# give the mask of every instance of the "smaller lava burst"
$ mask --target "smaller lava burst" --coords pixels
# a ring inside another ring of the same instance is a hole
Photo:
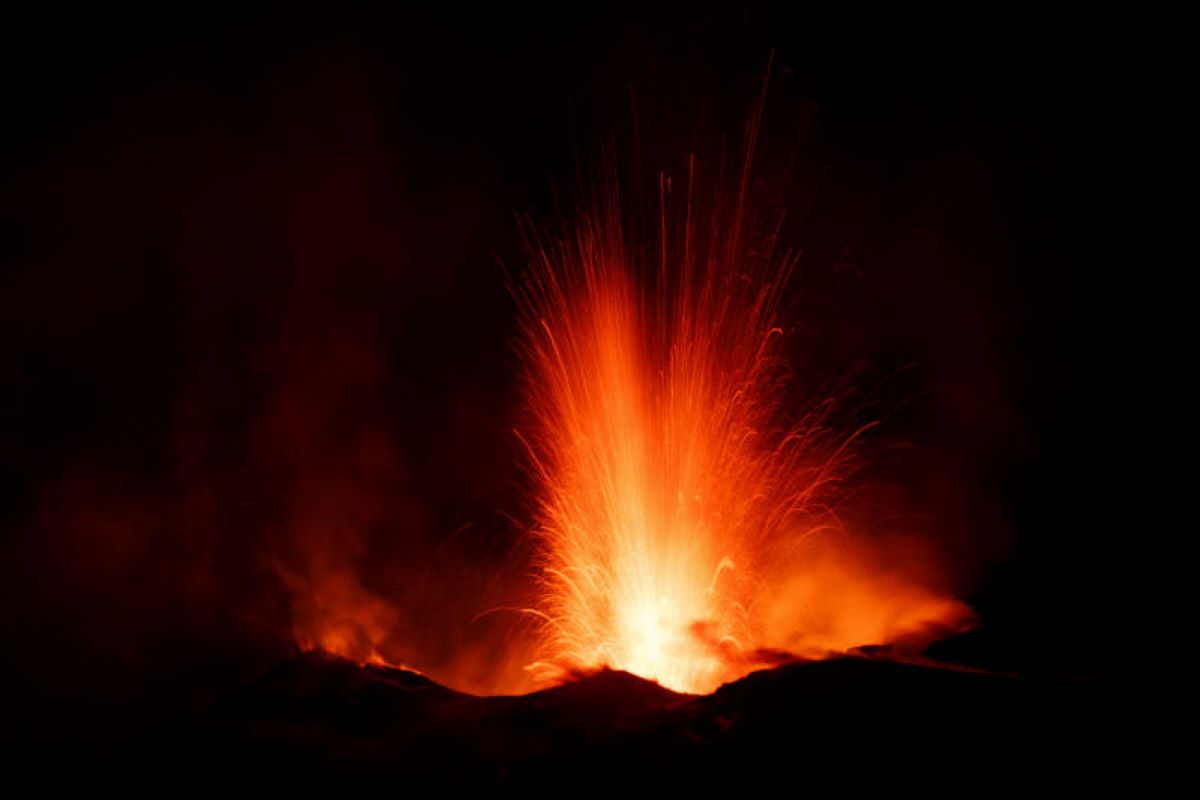
[[[796,258],[776,248],[777,222],[753,211],[751,173],[757,114],[748,127],[746,155],[729,180],[700,182],[692,159],[682,193],[664,176],[652,235],[638,238],[612,179],[587,210],[565,220],[558,234],[530,236],[533,266],[519,292],[531,425],[523,432],[537,486],[540,595],[531,612],[541,620],[544,659],[532,667],[550,674],[557,670],[606,665],[652,679],[677,691],[702,693],[785,656],[819,657],[865,645],[919,643],[971,624],[970,609],[899,572],[838,519],[843,487],[861,459],[857,445],[866,428],[844,431],[835,427],[836,398],[817,397],[790,403],[781,356],[780,300]]]

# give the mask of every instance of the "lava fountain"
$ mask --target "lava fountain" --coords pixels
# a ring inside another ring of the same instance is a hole
[[[528,236],[532,266],[518,290],[522,324],[521,350],[532,422],[521,434],[536,485],[537,600],[531,610],[538,620],[544,657],[530,668],[543,673],[605,665],[652,679],[679,692],[707,692],[764,664],[792,655],[819,657],[859,646],[923,640],[970,624],[967,607],[898,573],[838,521],[843,483],[855,473],[861,437],[872,425],[838,431],[836,397],[797,399],[781,351],[781,298],[797,259],[777,246],[778,221],[754,212],[751,176],[757,117],[748,125],[746,155],[717,185],[697,180],[696,161],[690,158],[682,192],[664,174],[649,236],[637,237],[615,180],[600,181],[604,188],[584,211],[564,219],[555,233]]]

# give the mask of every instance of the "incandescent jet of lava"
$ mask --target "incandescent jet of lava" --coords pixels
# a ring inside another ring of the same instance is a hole
[[[781,355],[781,298],[796,259],[776,248],[777,221],[755,210],[751,175],[758,120],[756,111],[747,127],[744,158],[721,176],[701,181],[692,158],[681,189],[663,175],[649,236],[638,237],[615,180],[603,180],[584,210],[564,218],[558,231],[529,236],[532,265],[517,292],[522,314],[521,346],[531,422],[522,432],[536,486],[537,602],[544,659],[535,666],[549,670],[608,666],[650,678],[679,691],[707,692],[784,652],[812,657],[967,624],[971,612],[955,600],[860,564],[856,548],[822,544],[848,540],[836,514],[841,484],[854,472],[860,430],[836,431],[829,397],[794,398]]]

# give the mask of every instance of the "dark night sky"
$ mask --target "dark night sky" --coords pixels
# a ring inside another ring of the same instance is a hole
[[[1099,502],[1118,486],[1109,466],[1132,434],[1106,430],[1114,407],[1111,336],[1102,324],[1100,285],[1114,257],[1098,240],[1114,179],[1110,96],[1121,89],[1119,57],[1100,52],[1072,22],[1010,11],[1007,19],[836,19],[787,4],[738,3],[733,11],[703,4],[681,14],[600,4],[547,11],[314,11],[283,5],[247,14],[91,10],[80,16],[20,13],[3,26],[4,127],[0,133],[0,491],[2,633],[19,696],[18,735],[63,726],[28,722],[49,707],[70,715],[125,697],[183,697],[239,679],[287,652],[291,609],[273,564],[303,562],[305,543],[352,526],[357,548],[333,556],[401,566],[373,575],[373,586],[407,611],[401,622],[433,664],[463,644],[450,621],[434,634],[416,624],[433,613],[460,622],[477,611],[521,549],[509,517],[526,511],[517,472],[514,312],[504,275],[521,264],[515,211],[549,219],[556,192],[569,194],[577,163],[611,135],[628,144],[633,96],[648,163],[736,136],[774,48],[765,133],[765,173],[776,174],[796,141],[786,234],[807,253],[795,304],[818,330],[817,370],[862,357],[879,372],[906,366],[914,382],[889,390],[923,397],[897,414],[890,435],[919,445],[913,485],[984,624],[956,656],[1023,671],[1103,672],[1119,511]]]

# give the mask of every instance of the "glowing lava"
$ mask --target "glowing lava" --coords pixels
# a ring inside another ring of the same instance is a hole
[[[553,235],[532,241],[533,267],[520,292],[531,426],[523,432],[538,489],[539,598],[534,611],[541,620],[545,659],[534,666],[551,670],[606,665],[647,677],[678,691],[707,692],[787,653],[816,657],[858,646],[927,637],[969,624],[969,609],[898,574],[844,531],[835,512],[839,484],[853,471],[856,432],[831,430],[833,401],[816,397],[790,415],[780,355],[779,300],[795,259],[776,255],[774,225],[749,213],[749,156],[727,192],[700,193],[690,163],[684,202],[672,210],[670,180],[662,178],[662,204],[648,241],[636,239],[615,188]]]

